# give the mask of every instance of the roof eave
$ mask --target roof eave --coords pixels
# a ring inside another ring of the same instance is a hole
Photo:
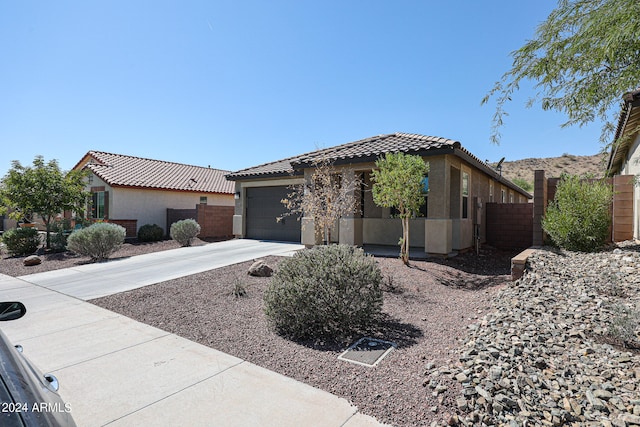
[[[622,136],[626,131],[628,122],[634,108],[640,107],[640,88],[622,95],[623,103],[618,124],[612,145],[612,149],[607,166],[606,175],[612,175],[618,173],[622,164],[622,158],[627,149],[628,149],[631,142],[626,140],[621,143],[618,142]]]
[[[383,156],[387,152],[355,157],[348,157],[331,160],[331,164],[337,166],[349,164],[369,163],[373,163]],[[449,154],[453,154],[455,148],[451,146],[436,148],[415,150],[401,151],[407,154],[417,155],[424,157]],[[313,161],[307,161],[305,162],[299,162],[293,165],[294,170],[302,170],[308,168],[313,167]],[[396,150],[388,152],[398,152],[401,150]]]
[[[479,160],[461,147],[456,149],[454,154],[460,158],[473,165],[493,178],[497,181],[518,192],[529,199],[533,199],[533,195],[532,195],[509,180],[504,177],[497,171],[485,163]]]
[[[230,181],[256,180],[257,179],[282,178],[280,177],[293,177],[303,175],[303,172],[300,170],[294,170],[290,171],[284,171],[263,173],[251,174],[233,174],[225,175],[225,178]]]

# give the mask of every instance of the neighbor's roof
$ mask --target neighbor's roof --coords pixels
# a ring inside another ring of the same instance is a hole
[[[226,180],[225,176],[229,171],[164,161],[96,151],[90,151],[75,165],[74,169],[87,168],[109,185],[115,187],[125,187],[211,193],[234,194],[234,183]]]
[[[493,168],[473,155],[463,147],[460,142],[446,138],[404,133],[395,133],[391,134],[380,135],[325,149],[318,150],[297,156],[268,163],[234,172],[226,176],[231,180],[255,179],[302,174],[302,169],[312,166],[314,162],[323,159],[337,164],[372,162],[389,152],[401,152],[424,156],[447,154],[452,154],[462,158],[471,164],[509,187],[530,198],[530,194],[502,176]]]
[[[607,166],[607,173],[612,174],[619,173],[625,160],[628,156],[628,152],[632,143],[634,142],[634,136],[638,131],[640,127],[640,88],[623,95],[623,103],[618,124],[615,135],[612,149]]]

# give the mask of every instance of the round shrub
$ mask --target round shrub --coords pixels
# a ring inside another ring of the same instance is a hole
[[[88,256],[97,261],[106,259],[122,245],[125,239],[126,233],[125,228],[119,225],[111,223],[97,223],[85,228],[75,231],[67,238],[67,248],[72,251],[80,255]]]
[[[319,338],[324,336],[338,338],[363,330],[373,325],[379,318],[382,309],[383,299],[381,287],[381,273],[373,257],[364,254],[362,249],[346,245],[330,245],[299,252],[281,263],[264,293],[265,312],[269,320],[278,332],[294,339]]]
[[[137,239],[141,242],[153,242],[162,240],[164,237],[164,230],[159,226],[155,224],[145,224],[138,230]]]
[[[6,247],[8,252],[13,255],[29,255],[34,253],[38,248],[40,244],[40,238],[37,228],[26,227],[24,228],[17,228],[6,231],[2,235],[2,240]]]
[[[191,246],[192,241],[199,233],[201,228],[199,224],[195,220],[191,219],[186,219],[175,222],[171,225],[170,230],[170,237],[174,240],[178,242],[182,246]]]
[[[576,176],[570,176],[565,174],[561,178],[556,191],[555,198],[548,208],[542,222],[543,229],[555,244],[562,248],[575,251],[590,252],[598,249],[604,245],[609,235],[609,227],[611,222],[610,205],[613,192],[607,182],[581,179]]]

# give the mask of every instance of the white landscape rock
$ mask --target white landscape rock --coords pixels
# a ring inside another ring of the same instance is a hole
[[[627,426],[640,425],[640,351],[631,351],[615,344],[610,335],[612,325],[621,318],[614,308],[622,306],[640,311],[640,245],[628,242],[615,249],[591,254],[556,251],[548,248],[538,251],[529,259],[525,275],[500,292],[494,303],[495,309],[470,328],[458,365],[430,369],[425,374],[431,378],[427,383],[435,389],[443,377],[459,380],[463,391],[455,403],[460,412],[447,421],[452,425],[494,425],[517,426],[537,425],[604,426]],[[638,320],[635,320],[635,341],[639,341]]]

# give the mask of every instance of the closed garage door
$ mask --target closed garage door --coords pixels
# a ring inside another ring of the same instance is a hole
[[[246,189],[246,234],[248,238],[267,240],[273,240],[299,242],[301,241],[301,225],[296,216],[287,216],[278,222],[276,219],[285,213],[286,209],[280,201],[288,196],[286,195],[291,191],[285,186],[276,186],[272,187],[259,187]]]

